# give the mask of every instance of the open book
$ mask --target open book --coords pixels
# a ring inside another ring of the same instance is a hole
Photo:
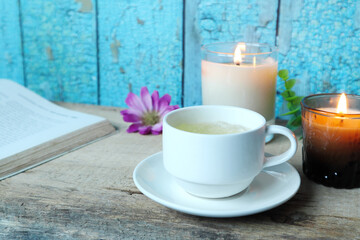
[[[71,150],[79,147],[111,133],[116,129],[104,118],[74,111],[63,108],[52,103],[20,85],[12,81],[4,79],[0,79],[0,180],[11,176],[51,160]]]

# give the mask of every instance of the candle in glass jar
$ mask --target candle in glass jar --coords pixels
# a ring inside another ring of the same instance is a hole
[[[339,99],[338,95],[332,94],[318,94],[303,99],[302,107],[303,145],[303,172],[311,179],[322,184],[339,188],[347,188],[360,187],[360,109],[357,108],[360,106],[360,97],[354,95],[350,95],[352,108],[345,107],[345,110],[339,110],[340,101],[337,108],[334,107],[334,99]]]
[[[267,121],[274,119],[274,112],[276,92],[276,81],[278,64],[276,59],[276,55],[271,55],[270,52],[259,53],[261,48],[257,45],[255,49],[252,45],[247,46],[250,52],[253,48],[258,53],[250,53],[245,51],[245,44],[238,44],[234,52],[227,52],[211,51],[207,48],[207,58],[203,59],[201,65],[202,87],[202,96],[203,104],[210,105],[228,105],[241,107],[253,110],[263,115]],[[212,56],[217,54],[217,57]]]
[[[277,62],[274,59],[269,58],[266,63],[260,65],[242,64],[241,65],[217,63],[202,60],[202,88],[203,104],[214,104],[229,105],[247,108],[255,111],[263,115],[267,120],[274,119],[274,110],[276,90]]]

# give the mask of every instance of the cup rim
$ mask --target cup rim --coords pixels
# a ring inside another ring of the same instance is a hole
[[[258,113],[252,110],[244,108],[234,106],[220,105],[199,105],[195,106],[192,106],[180,108],[172,111],[166,114],[163,119],[163,124],[164,124],[168,125],[171,129],[182,132],[182,133],[196,136],[217,137],[229,136],[242,135],[257,131],[261,128],[266,125],[266,121],[265,117]],[[253,114],[257,115],[261,118],[262,124],[254,128],[240,132],[233,133],[219,134],[212,134],[196,133],[182,130],[175,127],[168,123],[168,117],[172,115],[182,111],[186,111],[190,109],[195,109],[198,108],[218,108],[220,109],[227,108],[239,110],[252,113]]]

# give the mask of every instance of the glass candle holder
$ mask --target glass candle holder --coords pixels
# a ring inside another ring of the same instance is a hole
[[[338,188],[355,188],[360,187],[360,96],[354,95],[347,95],[347,113],[337,111],[337,106],[340,98],[340,94],[319,94],[306,97],[301,102],[302,110],[303,144],[303,173],[310,179],[323,185]]]
[[[202,62],[201,66],[202,86],[202,102],[206,105],[227,105],[236,106],[253,110],[263,115],[269,124],[274,123],[275,112],[276,83],[278,63],[277,58],[277,48],[265,44],[253,43],[226,42],[222,43],[214,43],[202,46]]]

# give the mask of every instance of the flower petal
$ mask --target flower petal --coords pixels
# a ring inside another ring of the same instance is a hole
[[[169,107],[172,107],[172,110],[175,110],[181,108],[177,105],[173,105]]]
[[[136,123],[134,122],[139,122],[141,121],[141,117],[137,116],[139,115],[131,114],[126,114],[124,115],[123,116],[123,120],[126,122],[132,122]]]
[[[157,112],[159,107],[159,95],[158,91],[155,90],[152,94],[151,99],[152,97],[152,102],[153,110]]]
[[[142,87],[141,90],[141,99],[143,104],[148,112],[151,112],[153,108],[152,107],[152,99],[147,88],[148,87]]]
[[[177,105],[172,105],[168,106],[164,108],[160,111],[159,110],[159,115],[161,119],[169,112],[175,110],[179,108],[179,106]]]
[[[164,119],[162,118],[168,113],[174,110],[172,107],[173,106],[170,106],[163,111],[162,112],[160,115],[160,119]]]
[[[160,101],[166,101],[168,104],[169,105],[171,101],[171,96],[169,94],[165,94],[164,96],[160,98]]]
[[[143,126],[142,123],[135,123],[131,125],[130,125],[128,129],[127,130],[128,133],[131,133],[139,131],[139,127]]]
[[[151,133],[155,135],[157,135],[161,134],[163,125],[162,126],[162,122],[160,122],[158,123],[153,126],[152,125]]]
[[[120,111],[121,115],[123,116],[127,114],[132,114],[136,115],[140,117],[142,117],[143,113],[142,112],[138,110],[133,108],[128,108],[130,109],[127,109]]]
[[[142,113],[146,111],[146,109],[141,100],[137,95],[131,92],[130,92],[125,100],[126,104],[131,108],[136,110]]]
[[[149,134],[151,131],[151,126],[142,126],[140,127],[139,128],[139,133],[143,135]]]
[[[170,95],[166,94],[161,98],[160,98],[159,102],[159,106],[158,111],[161,116],[162,112],[166,110],[170,103],[171,99]]]

